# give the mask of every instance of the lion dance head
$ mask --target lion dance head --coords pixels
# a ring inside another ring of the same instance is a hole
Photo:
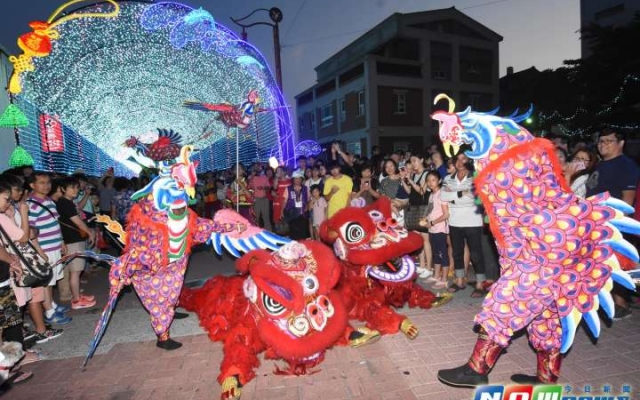
[[[237,263],[238,271],[249,274],[243,284],[244,294],[260,317],[257,323],[259,338],[272,349],[274,354],[288,362],[292,373],[305,373],[299,369],[315,365],[324,358],[324,351],[340,339],[347,326],[347,314],[341,299],[332,290],[337,283],[340,276],[340,265],[328,247],[313,241],[289,242],[277,251],[255,250],[243,256]]]
[[[366,273],[372,278],[391,283],[399,283],[411,280],[415,277],[415,263],[409,254],[419,250],[423,245],[423,238],[415,232],[409,232],[392,217],[390,200],[383,197],[367,207],[348,207],[339,211],[320,226],[320,235],[322,240],[333,245],[335,253],[339,258],[354,266],[366,266]]]

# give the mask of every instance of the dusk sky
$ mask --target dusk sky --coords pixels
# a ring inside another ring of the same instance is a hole
[[[500,45],[500,76],[504,75],[508,66],[513,66],[516,71],[534,66],[540,70],[560,67],[563,60],[580,58],[580,44],[578,30],[580,26],[580,7],[579,0],[405,0],[230,0],[224,1],[202,0],[191,0],[182,2],[193,7],[202,7],[210,12],[217,21],[238,32],[238,28],[230,21],[230,17],[241,18],[257,8],[279,7],[283,12],[284,18],[281,24],[281,37],[284,93],[289,102],[293,102],[293,96],[313,85],[316,79],[314,68],[326,59],[395,12],[405,13],[445,8],[453,6],[504,37]],[[0,29],[0,44],[11,53],[17,53],[16,39],[21,34],[29,31],[28,21],[45,20],[63,2],[55,0],[4,0],[2,6],[2,25]],[[249,41],[261,50],[273,68],[273,44],[271,27],[258,26],[249,29]],[[267,12],[253,16],[268,20]]]

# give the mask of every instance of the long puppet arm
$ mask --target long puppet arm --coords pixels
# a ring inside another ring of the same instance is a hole
[[[220,232],[213,231],[207,240],[210,240],[216,253],[221,255],[223,252],[223,248],[236,257],[240,257],[241,253],[245,253],[257,249],[267,249],[276,250],[291,240],[250,224],[249,221],[234,211],[228,209],[224,209],[219,211],[215,214],[213,222],[224,228],[224,231]]]

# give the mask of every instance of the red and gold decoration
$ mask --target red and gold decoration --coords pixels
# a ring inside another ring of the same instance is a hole
[[[106,2],[112,4],[114,8],[113,11],[106,13],[72,13],[56,20],[57,17],[68,7],[75,4],[87,1],[88,0],[72,0],[62,5],[57,9],[54,12],[46,22],[42,21],[35,21],[28,23],[33,32],[26,33],[20,36],[17,42],[23,54],[16,56],[12,56],[8,59],[14,64],[14,70],[9,83],[9,92],[12,94],[19,94],[22,90],[20,79],[22,73],[36,70],[33,61],[33,57],[45,57],[49,55],[53,48],[53,42],[61,36],[55,27],[69,20],[81,18],[113,18],[118,16],[120,8],[117,2],[113,0],[106,0]]]

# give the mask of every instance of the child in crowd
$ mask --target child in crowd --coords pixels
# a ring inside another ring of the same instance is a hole
[[[35,236],[35,232],[31,232],[28,222],[28,204],[24,202],[24,182],[22,178],[14,175],[6,174],[0,176],[0,185],[5,185],[11,187],[11,194],[8,206],[5,211],[0,210],[8,219],[3,221],[2,225],[9,235],[13,235],[13,239],[19,242],[25,243],[30,240],[33,246],[42,258],[46,260],[46,255],[39,245],[35,238],[30,238],[30,232]],[[44,310],[42,304],[44,300],[44,289],[41,287],[36,288],[24,287],[17,287],[12,283],[14,292],[19,306],[23,307],[26,303],[35,326],[35,332],[29,332],[31,336],[35,336],[36,343],[43,343],[52,339],[60,335],[63,330],[51,329],[47,329],[44,319]],[[59,305],[58,310],[63,317],[63,322],[72,320],[62,315],[70,309],[64,305]],[[28,353],[27,358],[33,361],[35,353]],[[16,232],[22,232],[21,237],[15,238]]]
[[[60,183],[60,188],[62,195],[56,202],[57,209],[60,215],[59,220],[63,238],[69,254],[84,252],[87,244],[92,247],[95,242],[95,234],[94,230],[89,228],[79,215],[78,210],[73,200],[78,196],[79,188],[79,183],[77,179],[73,177],[66,177]],[[70,289],[72,295],[71,306],[74,310],[93,307],[96,303],[95,297],[89,295],[81,294],[80,289],[80,276],[84,269],[84,259],[77,257],[68,263]],[[83,231],[86,236],[82,235]]]
[[[29,226],[35,228],[38,233],[37,239],[49,262],[55,264],[67,250],[62,238],[62,234],[58,220],[59,215],[54,201],[49,197],[52,187],[50,175],[46,172],[34,171],[26,180],[32,191],[27,200],[29,206],[28,217]],[[57,283],[61,301],[71,301],[71,296],[68,279],[64,279],[63,263],[54,267],[52,279],[47,287],[43,288],[43,303],[45,310],[45,323],[62,325],[70,322],[71,318],[64,315],[63,310],[53,301],[53,288]],[[31,290],[34,298],[39,297],[36,291]]]
[[[308,209],[311,213],[312,217],[312,227],[311,238],[314,240],[321,240],[318,233],[320,224],[327,218],[327,209],[328,205],[326,200],[322,195],[321,190],[321,186],[316,184],[311,186],[311,194],[312,196],[308,204]]]
[[[449,213],[448,204],[441,201],[440,194],[440,190],[442,181],[440,175],[437,171],[433,170],[428,172],[427,177],[427,187],[431,192],[427,209],[427,216],[419,222],[420,225],[428,228],[430,241],[432,249],[434,269],[434,276],[430,279],[437,282],[432,286],[436,289],[445,289],[448,285],[448,270],[450,262],[448,254],[447,241],[447,236],[449,232],[447,221],[449,217]]]

